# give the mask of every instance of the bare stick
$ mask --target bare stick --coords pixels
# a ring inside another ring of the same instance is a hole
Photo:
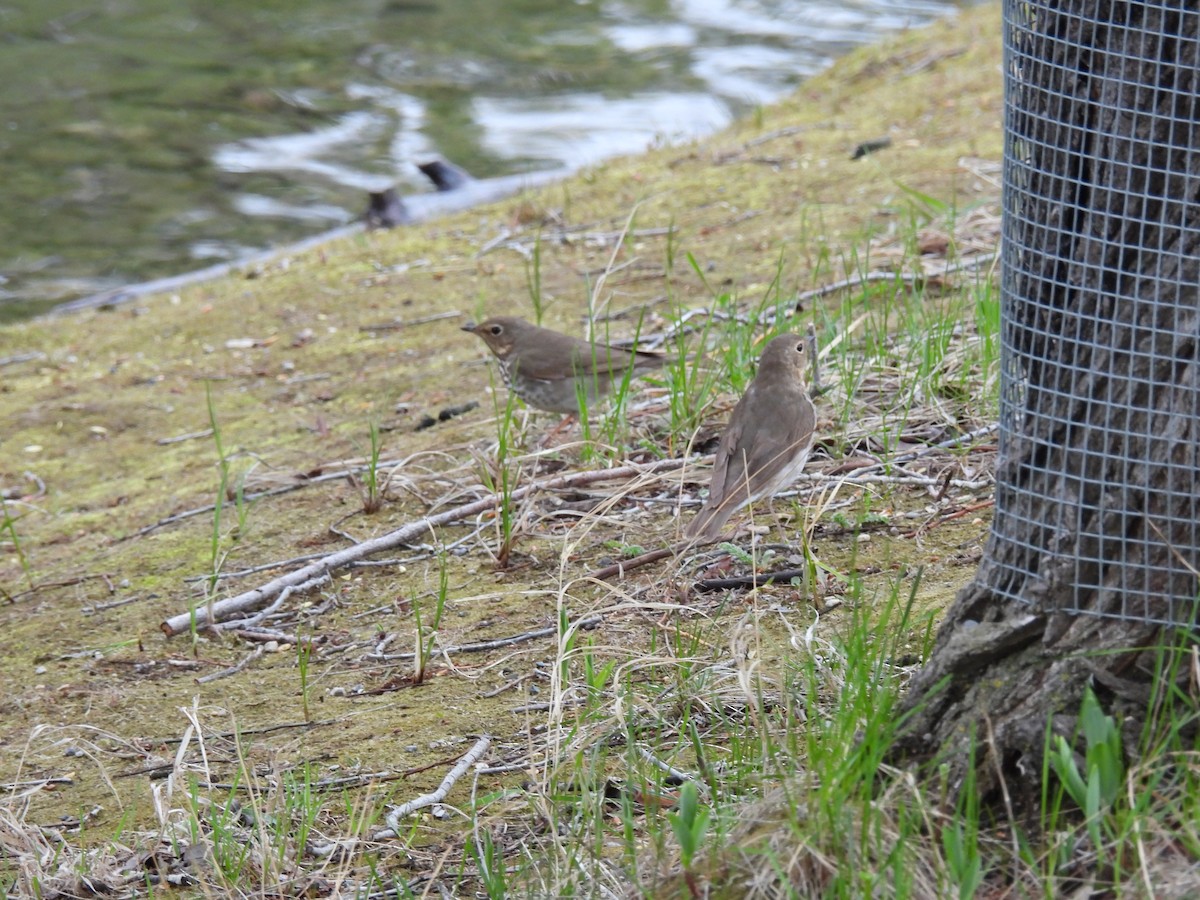
[[[210,610],[217,621],[235,614],[240,615],[258,609],[287,588],[297,592],[313,587],[332,572],[370,555],[408,544],[437,527],[490,511],[502,502],[501,495],[492,495],[436,515],[424,517],[391,532],[334,553],[250,591],[171,617],[159,626],[169,638],[194,626],[198,628],[211,624],[208,620]],[[520,501],[534,493],[576,487],[600,481],[627,479],[683,468],[688,460],[664,459],[646,466],[630,465],[609,469],[572,473],[531,483],[512,492],[509,498],[510,503]]]
[[[265,644],[272,642],[295,646],[302,646],[311,650],[316,645],[312,638],[302,637],[276,629],[253,629],[239,628],[233,634],[244,641]]]
[[[537,762],[527,759],[521,762],[485,767],[478,770],[480,775],[487,775],[504,774],[519,771],[532,771],[538,769],[544,769],[549,765],[549,761],[544,761]]]
[[[93,615],[99,612],[137,602],[143,598],[140,596],[133,596],[116,601],[84,607],[81,609],[81,613],[86,616]]]
[[[213,580],[224,580],[245,577],[261,572],[297,564],[320,558],[326,554],[318,552],[303,555],[284,560],[280,560],[262,564],[235,571],[220,572],[215,575],[205,574],[183,577],[184,583],[192,583]]]
[[[438,651],[442,654],[484,652],[532,640],[557,634],[560,626],[554,625],[502,638],[442,648]],[[416,655],[415,651],[387,655],[378,651],[365,655],[366,659],[390,661],[413,659]],[[597,626],[604,620],[598,614],[575,622],[570,626],[576,629],[587,629]]]
[[[915,537],[925,533],[933,528],[950,521],[970,515],[986,508],[993,507],[996,501],[992,498],[979,503],[970,505],[944,514],[936,514],[925,521],[916,529],[902,534],[903,537]]]
[[[868,272],[802,292],[796,296],[795,304],[797,311],[803,302],[845,289],[859,287],[872,282],[898,282],[912,285],[939,278],[962,271],[978,268],[993,261],[996,256],[995,252],[971,257],[956,264],[946,266],[939,270],[917,274],[912,274],[897,272]]]
[[[400,819],[419,809],[441,802],[448,794],[456,782],[489,748],[491,737],[484,734],[445,777],[435,792],[420,796],[399,806],[388,815],[386,821],[388,828],[372,836],[373,841],[396,836],[401,828]]]
[[[0,357],[0,366],[4,366],[34,360],[42,359],[46,358],[46,354],[39,351],[31,351],[5,357]]]
[[[391,322],[360,326],[360,332],[393,331],[452,318],[461,318],[462,312],[458,310],[452,310],[408,320],[398,319]]]
[[[794,578],[804,578],[808,573],[804,568],[790,568],[772,572],[758,572],[751,575],[725,578],[704,579],[697,582],[694,588],[699,592],[709,592],[744,587],[755,587],[766,586],[775,582],[785,583],[789,582]]]
[[[288,493],[326,482],[340,480],[367,471],[369,465],[363,465],[324,473],[310,477],[302,477],[295,481],[278,487],[246,494],[242,499],[246,502],[251,502]],[[216,505],[210,504],[205,506],[188,510],[174,514],[142,528],[122,538],[126,540],[139,537],[170,524],[214,511]],[[387,463],[380,463],[377,467],[377,471],[387,471],[402,464],[402,459]]]
[[[232,621],[226,621],[215,627],[225,630],[243,629],[259,624],[282,606],[290,595],[298,590],[302,592],[305,587],[314,587],[329,580],[327,574],[311,580],[317,584],[308,584],[294,588],[289,587],[280,592],[278,596],[268,607],[249,617]]]
[[[884,464],[876,464],[854,470],[846,474],[806,473],[796,478],[795,488],[775,493],[775,497],[783,498],[811,493],[824,484],[883,484],[895,486],[915,486],[933,489],[941,487],[941,480],[915,474],[893,475],[871,474]],[[981,490],[990,486],[992,482],[988,480],[971,481],[960,479],[949,479],[948,486],[971,491]]]
[[[156,440],[156,444],[161,445],[167,445],[195,439],[210,437],[214,431],[210,428],[204,430],[187,433],[171,437],[160,438]]]
[[[939,450],[949,449],[969,444],[999,431],[999,423],[993,423],[972,431],[917,450],[902,454],[885,461],[861,468],[854,474],[848,477],[852,481],[857,480],[864,474],[890,465],[893,466],[913,461],[935,453]]]
[[[170,524],[214,511],[216,505],[210,504],[203,507],[193,509],[174,514],[142,528],[121,539],[123,540],[139,537]],[[251,502],[268,497],[289,493],[322,481],[345,477],[345,473],[335,473],[327,477],[319,477],[281,487],[245,495],[242,501]]]
[[[208,683],[237,673],[245,669],[248,665],[262,656],[264,652],[264,646],[259,646],[252,652],[235,665],[207,675],[199,677],[195,680],[199,684]]]
[[[622,576],[634,569],[673,555],[694,543],[693,541],[685,541],[666,548],[662,548],[645,552],[631,558],[613,564],[593,572],[590,577],[599,580],[606,580],[613,577]]]
[[[11,791],[24,790],[32,788],[37,789],[48,786],[59,785],[72,785],[76,782],[73,779],[65,777],[50,777],[31,781],[0,783],[0,790]],[[0,364],[4,364],[1,360]]]
[[[643,748],[639,747],[637,749],[640,756],[645,760],[669,775],[680,783],[691,781],[696,783],[707,794],[707,788],[702,782],[698,781],[695,777],[673,767],[664,761],[659,759]]]
[[[10,603],[14,603],[43,589],[74,586],[89,580],[101,580],[108,581],[108,576],[103,573],[98,574],[90,574],[77,576],[57,581],[36,583],[33,587],[20,592],[5,596]]]
[[[225,571],[215,574],[203,574],[188,576],[183,579],[184,583],[204,582],[212,580],[229,580],[247,577],[262,572],[307,562],[321,558],[326,554],[317,552],[265,563],[234,571]],[[351,564],[352,567],[377,567],[405,565],[430,558],[440,551],[448,552],[466,543],[483,531],[486,526],[480,526],[464,536],[437,548],[427,544],[413,546],[422,552],[413,555],[379,560],[361,561]]]

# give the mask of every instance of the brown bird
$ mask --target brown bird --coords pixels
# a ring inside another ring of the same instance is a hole
[[[815,409],[806,389],[804,378],[808,355],[806,338],[793,334],[783,334],[770,341],[762,354],[757,375],[736,406],[716,451],[709,498],[685,531],[687,538],[703,537],[706,542],[715,541],[726,522],[735,511],[751,502],[770,496],[790,483],[803,469],[811,448],[816,420]]]
[[[619,383],[630,369],[636,375],[661,367],[665,359],[661,355],[645,351],[629,351],[598,343],[592,343],[531,324],[520,318],[502,316],[489,318],[477,324],[469,323],[461,328],[479,336],[498,360],[506,385],[529,405],[543,410],[577,415],[580,411],[579,397],[582,392],[589,405],[607,393],[614,382]]]

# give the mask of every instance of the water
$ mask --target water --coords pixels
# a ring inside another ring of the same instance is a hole
[[[587,164],[610,156],[713,132],[758,105],[775,100],[850,47],[949,13],[956,4],[940,0],[626,0],[617,3],[556,0],[311,0],[305,3],[173,3],[166,0],[97,0],[83,8],[67,0],[14,0],[0,14],[0,321],[30,316],[65,301],[119,285],[196,269],[324,231],[360,215],[367,191],[394,184],[404,193],[429,190],[415,164],[441,155],[481,177]]]

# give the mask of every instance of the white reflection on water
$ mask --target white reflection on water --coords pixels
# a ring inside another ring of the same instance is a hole
[[[552,168],[576,168],[611,156],[638,152],[650,145],[691,139],[720,129],[751,106],[773,102],[849,48],[887,33],[927,22],[953,9],[945,0],[843,0],[837,3],[808,0],[673,0],[664,19],[652,19],[617,1],[604,6],[605,25],[599,38],[581,33],[550,35],[546,39],[572,45],[601,39],[619,50],[651,61],[664,74],[681,72],[692,81],[674,90],[680,79],[665,78],[663,87],[631,93],[563,92],[561,84],[518,96],[495,89],[489,96],[487,80],[476,83],[467,109],[480,146],[497,159]],[[405,191],[427,189],[415,165],[438,155],[454,160],[454,147],[439,147],[425,132],[428,115],[422,99],[381,84],[350,84],[345,94],[368,107],[310,132],[247,140],[219,148],[214,163],[228,173],[303,173],[352,190],[375,190],[400,181]],[[238,200],[237,211],[250,216],[289,216],[288,205],[249,194]],[[294,207],[296,219],[326,218],[328,210]],[[454,70],[470,62],[446,57],[439,61]],[[398,48],[395,66],[408,59]],[[421,65],[433,65],[440,60],[436,53]]]
[[[476,120],[484,130],[484,146],[497,156],[551,160],[572,168],[593,163],[614,155],[640,151],[655,142],[677,142],[715,131],[732,121],[732,113],[723,102],[707,94],[645,94],[616,99],[589,92],[527,99],[477,97],[472,104]]]
[[[640,52],[665,47],[683,47],[692,46],[697,43],[697,33],[691,26],[683,24],[656,24],[643,25],[633,24],[619,24],[606,29],[606,34],[617,48],[630,52]]]
[[[713,92],[723,96],[733,98],[747,104],[764,104],[772,102],[794,88],[802,76],[818,71],[827,61],[820,56],[802,60],[786,50],[760,45],[743,45],[734,47],[710,47],[697,49],[693,57],[693,73],[712,86]]]
[[[294,204],[284,202],[277,198],[260,194],[242,193],[235,197],[233,202],[235,210],[243,215],[294,219],[298,221],[341,224],[349,221],[354,217],[351,212],[338,206],[327,204]]]
[[[780,0],[774,3],[763,0],[677,0],[671,5],[676,18],[695,27],[714,30],[729,35],[785,36],[798,39],[811,46],[825,42],[859,44],[876,35],[920,24],[946,13],[946,4],[916,0],[844,0],[840,2],[822,3],[809,0]]]
[[[336,161],[340,156],[357,157],[363,144],[375,140],[391,126],[388,117],[376,111],[357,111],[342,116],[326,126],[299,133],[248,139],[222,145],[214,152],[213,163],[223,171],[240,174],[255,173],[304,173],[322,177],[336,183],[366,191],[379,189],[381,182],[385,185],[391,180],[363,171],[355,165]]]

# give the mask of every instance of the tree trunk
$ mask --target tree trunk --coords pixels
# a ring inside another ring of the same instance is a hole
[[[979,768],[978,776],[1037,786],[1047,723],[1070,738],[1085,684],[1092,682],[1104,706],[1126,711],[1126,736],[1137,734],[1148,706],[1157,648],[1168,625],[1193,623],[1200,566],[1200,307],[1200,91],[1199,13],[1159,2],[1097,3],[1092,0],[1005,0],[1006,124],[1002,321],[1001,439],[994,523],[983,563],[948,612],[929,662],[913,681],[906,704],[914,717],[899,752],[927,759],[944,753],[959,778],[964,772],[970,736],[997,756]]]

